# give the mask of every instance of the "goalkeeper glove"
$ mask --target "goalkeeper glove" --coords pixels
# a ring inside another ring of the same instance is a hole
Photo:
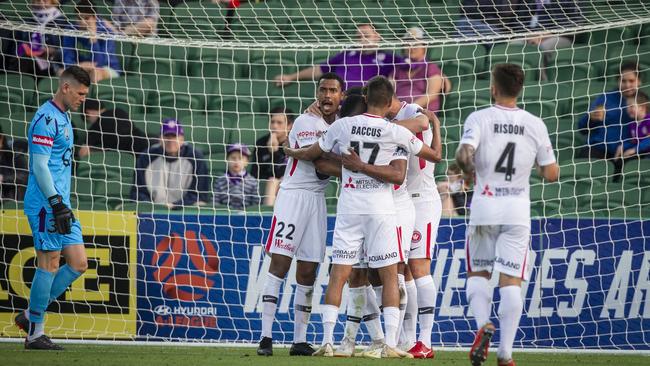
[[[60,234],[70,234],[71,230],[72,224],[75,220],[72,210],[63,203],[61,195],[55,195],[47,199],[49,202],[52,208],[55,221],[55,227],[56,231]]]

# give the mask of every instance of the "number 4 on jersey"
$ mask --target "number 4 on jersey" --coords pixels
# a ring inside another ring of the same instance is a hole
[[[510,141],[506,146],[503,152],[499,158],[495,166],[495,172],[500,173],[504,173],[506,181],[512,181],[512,175],[515,174],[514,161],[515,150],[516,144]],[[504,166],[504,162],[507,164]]]

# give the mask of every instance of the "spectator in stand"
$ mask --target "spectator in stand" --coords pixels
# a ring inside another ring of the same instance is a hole
[[[270,111],[269,134],[263,136],[256,141],[255,148],[252,160],[252,167],[251,172],[253,177],[257,179],[266,181],[263,204],[269,206],[273,206],[278,189],[286,167],[287,159],[281,147],[288,139],[288,135],[293,123],[295,117],[292,110],[284,107],[275,107]]]
[[[2,37],[3,42],[8,46],[2,48],[6,58],[6,69],[36,76],[55,76],[62,71],[62,61],[61,36],[37,32],[16,32],[15,41],[8,38]],[[31,0],[31,14],[23,20],[29,26],[37,26],[40,30],[51,29],[64,29],[70,26],[60,9],[58,0]]]
[[[577,155],[582,158],[614,158],[619,147],[623,141],[624,135],[624,127],[634,120],[627,111],[629,105],[634,103],[641,84],[640,76],[637,63],[631,62],[626,62],[621,65],[618,88],[600,95],[591,105],[588,113],[580,119],[578,125],[580,132],[587,135],[587,146]],[[615,162],[619,160],[613,160],[620,173],[620,164]]]
[[[461,15],[456,24],[456,29],[460,36],[465,37],[488,37],[523,30],[525,29],[524,23],[520,19],[519,12],[522,1],[518,0],[462,0],[461,5]]]
[[[22,201],[25,193],[28,176],[28,166],[24,154],[15,151],[11,139],[4,135],[0,127],[0,200],[7,200]]]
[[[614,158],[619,158],[626,159],[638,156],[641,157],[647,157],[650,152],[650,115],[648,107],[650,106],[650,100],[647,94],[639,90],[634,99],[628,106],[627,111],[633,121],[628,124],[627,129],[627,133],[625,141],[620,144]]]
[[[132,199],[147,202],[165,205],[172,209],[182,206],[197,205],[208,202],[209,182],[208,169],[201,152],[184,141],[184,131],[179,121],[169,118],[163,121],[161,132],[161,144],[153,146],[147,154],[143,154],[137,159],[135,184],[131,192]]]
[[[427,48],[422,44],[414,43],[407,51],[407,57],[404,61],[404,65],[398,66],[392,76],[395,84],[395,91],[397,96],[400,100],[409,103],[415,103],[428,110],[436,112],[440,109],[441,95],[451,91],[451,83],[442,73],[439,67],[434,63],[426,60]],[[424,40],[424,31],[418,27],[410,28],[404,38],[407,41],[416,42]]]
[[[325,73],[330,72],[334,72],[343,78],[346,84],[345,89],[357,86],[361,86],[373,77],[379,75],[387,77],[394,72],[395,66],[403,63],[402,58],[390,52],[379,50],[378,45],[381,37],[372,24],[357,24],[357,34],[362,51],[352,50],[344,51],[335,55],[323,64],[311,67],[301,70],[296,73],[279,75],[275,79],[276,85],[283,86],[298,80],[316,80]]]
[[[528,14],[519,14],[523,21],[528,31],[535,32],[553,29],[573,27],[583,22],[583,17],[581,12],[574,0],[536,0],[534,4],[526,11],[520,11]],[[543,52],[544,66],[550,65],[555,56],[557,49],[572,47],[573,41],[573,35],[548,35],[531,38],[527,40],[527,43],[537,47]],[[541,68],[542,80],[546,80],[545,68]]]
[[[127,152],[135,154],[147,151],[150,147],[149,140],[144,132],[137,128],[131,121],[127,112],[119,108],[110,110],[100,106],[100,101],[93,99],[86,99],[84,106],[84,113],[87,129],[86,143],[78,149],[78,157],[84,157],[90,154],[93,149]]]
[[[90,38],[67,36],[63,38],[63,58],[65,66],[77,65],[85,69],[91,76],[92,83],[96,83],[102,80],[119,77],[122,71],[116,53],[115,41],[97,38],[97,34],[115,34],[115,31],[110,23],[97,16],[90,0],[80,0],[76,7],[78,18],[74,26],[76,30],[90,32]]]
[[[448,217],[465,216],[469,215],[469,209],[473,194],[473,182],[471,177],[468,179],[464,178],[462,171],[454,162],[447,168],[447,181],[437,183],[442,202],[442,216]]]
[[[257,179],[248,174],[247,169],[250,156],[250,150],[245,145],[237,144],[227,146],[227,156],[228,168],[226,174],[217,178],[214,183],[214,201],[215,205],[225,205],[232,209],[241,210],[259,205],[260,201]]]
[[[157,23],[160,17],[159,1],[155,0],[115,0],[113,7],[113,12],[112,16],[113,22],[119,31],[126,35],[135,36],[143,36],[141,37],[156,35],[157,29]]]

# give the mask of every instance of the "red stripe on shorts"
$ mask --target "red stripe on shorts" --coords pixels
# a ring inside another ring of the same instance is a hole
[[[469,235],[467,235],[466,242],[466,260],[467,272],[472,272],[469,252]]]
[[[276,216],[273,216],[271,228],[267,242],[265,247],[265,251],[269,253],[270,249],[273,239],[274,231],[276,224],[277,219]]]
[[[527,258],[528,247],[527,246],[524,258],[524,262],[522,267],[521,278],[523,281],[524,277],[526,268]]]
[[[428,223],[427,226],[427,231],[426,236],[427,234],[426,241],[426,257],[427,259],[431,259],[430,251],[431,245],[431,223]]]
[[[402,232],[401,227],[396,227],[397,234],[398,248],[399,252],[400,262],[403,262],[404,260],[402,250],[402,243],[401,245],[402,237]]]

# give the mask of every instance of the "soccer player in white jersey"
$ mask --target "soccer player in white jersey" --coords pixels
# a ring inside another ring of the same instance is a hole
[[[272,356],[272,328],[276,312],[280,289],[294,257],[297,261],[296,278],[296,287],[294,301],[294,339],[289,355],[311,356],[314,350],[306,340],[306,332],[312,306],[313,287],[319,263],[323,262],[325,255],[327,220],[327,214],[324,191],[331,175],[341,176],[341,163],[321,158],[308,161],[289,159],[275,204],[270,232],[264,250],[271,255],[271,262],[262,293],[263,308],[262,321],[262,337],[257,351],[258,355]],[[299,148],[315,144],[321,135],[325,134],[336,118],[343,92],[344,81],[335,73],[326,73],[319,78],[317,96],[321,117],[306,112],[296,119],[289,134],[289,143],[292,147]]]
[[[367,99],[368,111],[362,115],[338,119],[318,142],[308,148],[297,149],[285,148],[285,152],[291,157],[311,161],[338,147],[343,154],[342,189],[337,208],[337,218],[334,234],[330,278],[325,297],[325,303],[322,307],[324,332],[323,345],[314,355],[333,356],[333,333],[341,300],[342,290],[354,265],[363,253],[370,268],[376,268],[384,286],[382,300],[386,333],[382,357],[413,357],[407,353],[396,349],[399,314],[399,294],[397,280],[397,265],[402,254],[398,247],[395,212],[391,184],[403,184],[406,173],[406,158],[409,153],[428,158],[436,153],[426,146],[404,127],[386,121],[383,117],[390,107],[394,90],[392,85],[386,78],[379,76],[370,80],[367,85]],[[362,158],[348,160],[348,156]]]
[[[360,355],[370,357],[375,357],[373,351],[378,341],[372,323],[375,317],[375,313],[373,309],[374,295],[372,290],[368,291],[368,277],[366,272],[367,268],[363,264],[354,268],[350,277],[349,284],[350,297],[348,303],[346,327],[344,332],[345,336],[335,353],[336,357],[351,357],[354,351],[356,337],[362,319],[366,323],[374,343]],[[415,325],[417,309],[417,297],[415,291],[415,284],[405,265],[409,255],[412,234],[416,218],[415,207],[407,190],[408,180],[403,185],[393,185],[393,196],[397,215],[398,235],[398,242],[403,254],[398,265],[398,281],[400,293],[400,330],[404,317],[408,301],[416,303],[411,315],[412,327],[413,338],[415,338]],[[422,140],[422,132],[430,131],[429,122],[431,122],[438,138],[432,147],[436,154],[428,165],[433,166],[432,162],[438,162],[441,158],[441,146],[439,138],[439,122],[435,115],[422,110],[419,105],[400,102],[394,95],[392,105],[385,117],[389,120],[406,128]],[[381,298],[382,287],[380,282],[376,280],[377,275],[371,272],[371,277],[375,279],[373,285],[379,299]],[[415,157],[414,159],[418,165],[427,164],[425,159]],[[407,295],[408,284],[412,287],[412,300]],[[413,357],[425,358],[425,354],[418,352]],[[411,166],[416,163],[408,162],[407,172],[411,171]],[[410,350],[415,343],[414,339],[405,350]],[[434,140],[429,137],[428,146]],[[404,281],[406,274],[408,281]]]
[[[512,348],[523,307],[521,283],[529,278],[531,264],[529,259],[530,219],[529,181],[531,169],[536,165],[539,174],[548,181],[557,181],[559,170],[546,127],[541,119],[517,107],[517,98],[523,86],[524,74],[520,66],[511,64],[498,64],[493,68],[491,87],[494,105],[471,114],[465,122],[464,131],[456,157],[457,163],[466,174],[475,174],[476,182],[466,239],[466,257],[467,279],[466,296],[478,329],[469,357],[473,366],[481,366],[487,357],[490,340],[496,330],[490,320],[492,291],[488,282],[493,271],[499,272],[500,302],[498,313],[500,328],[500,343],[497,352],[498,366],[514,366]]]

